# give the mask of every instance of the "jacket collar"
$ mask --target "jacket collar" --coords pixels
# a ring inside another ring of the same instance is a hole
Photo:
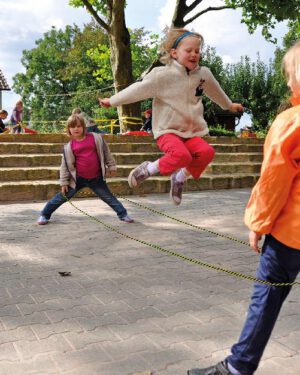
[[[177,62],[176,60],[172,59],[171,64],[171,66],[175,67],[177,69],[182,71],[187,72],[187,71],[186,67]],[[199,70],[200,68],[199,64],[196,68],[188,72],[189,74],[192,73],[193,73]]]
[[[289,100],[292,105],[295,106],[300,105],[300,96],[292,96]]]

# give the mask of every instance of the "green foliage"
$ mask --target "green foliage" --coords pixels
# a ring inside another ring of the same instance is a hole
[[[234,8],[242,8],[242,22],[246,24],[250,33],[253,33],[256,29],[258,25],[262,25],[262,35],[268,40],[272,40],[272,32],[277,22],[288,20],[292,23],[297,23],[300,16],[300,0],[254,0],[224,0],[226,4]]]
[[[82,31],[76,26],[67,26],[65,30],[58,30],[53,28],[40,39],[36,41],[36,48],[23,51],[22,63],[25,68],[25,73],[19,73],[14,78],[14,90],[24,98],[25,107],[32,107],[31,120],[65,120],[70,114],[73,108],[78,107],[93,117],[99,115],[98,97],[111,96],[114,92],[113,78],[110,61],[110,56],[107,36],[103,32],[95,23],[91,21]],[[157,44],[158,36],[140,29],[131,31],[132,54],[134,62],[134,72],[136,77],[140,76],[154,58],[157,52]],[[117,118],[116,109],[110,109],[100,114],[112,118]],[[143,104],[148,108],[151,104],[151,99]]]
[[[96,89],[96,83],[92,76],[95,66],[91,60],[86,55],[86,49],[93,45],[98,35],[98,43],[103,39],[103,33],[98,28],[93,25],[88,25],[82,33],[77,26],[67,26],[64,31],[53,28],[40,39],[36,41],[36,47],[31,50],[27,50],[23,51],[22,63],[25,68],[26,72],[17,74],[13,79],[14,83],[13,87],[24,99],[26,105],[32,108],[32,119],[47,120],[54,120],[65,119],[71,112],[74,106],[82,106],[84,111],[92,103],[96,104],[97,93],[88,94],[81,92],[87,90],[91,91]]]
[[[273,89],[282,100],[282,103],[286,102],[290,94],[289,90],[286,84],[286,80],[283,74],[282,69],[282,60],[284,55],[288,48],[290,48],[296,41],[300,39],[300,22],[291,22],[288,24],[289,30],[283,39],[283,47],[275,49],[275,57],[273,63],[274,76],[273,85]]]
[[[133,73],[134,79],[139,78],[142,74],[152,63],[157,57],[158,53],[159,35],[157,34],[152,34],[148,31],[143,28],[138,28],[133,30],[130,30],[131,48],[133,68]]]
[[[108,1],[104,0],[89,0],[90,5],[98,12],[104,15],[105,16],[107,16],[109,10]],[[69,0],[69,5],[75,7],[75,8],[84,7],[84,2],[81,0]]]
[[[212,136],[221,136],[236,137],[236,133],[234,131],[230,131],[226,129],[221,125],[219,124],[214,125],[216,126],[209,126],[209,135]]]
[[[200,0],[176,0],[175,9],[172,20],[173,27],[184,27],[199,17],[204,15],[208,12],[225,9],[227,8],[236,9],[240,8],[242,11],[242,17],[241,22],[246,24],[250,33],[254,32],[258,26],[262,26],[262,35],[268,40],[276,41],[276,37],[272,39],[272,31],[277,23],[281,21],[288,20],[292,23],[298,23],[300,16],[300,0],[224,0],[223,4],[215,4],[211,6],[208,1]],[[202,2],[205,3],[204,7],[197,9],[197,6],[201,4]]]
[[[233,101],[242,103],[244,105],[246,112],[250,114],[253,122],[254,130],[263,129],[267,128],[274,118],[286,90],[286,86],[285,81],[280,72],[280,77],[275,70],[273,62],[266,64],[260,60],[259,54],[256,61],[253,63],[249,57],[243,56],[239,62],[235,64],[228,64],[224,66],[220,57],[216,54],[214,49],[208,47],[203,52],[203,64],[209,67],[226,93]],[[220,110],[218,106],[211,102],[208,98],[204,97],[203,100],[205,107],[205,118],[210,125],[214,125],[218,123],[218,114],[220,114]]]

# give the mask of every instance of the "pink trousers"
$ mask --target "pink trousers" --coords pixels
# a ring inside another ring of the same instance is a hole
[[[215,152],[213,148],[205,141],[199,137],[195,137],[186,139],[170,133],[160,136],[157,140],[157,144],[161,151],[166,154],[159,159],[159,170],[162,175],[169,175],[181,168],[185,167],[190,173],[194,179],[198,179],[207,166],[213,159]]]

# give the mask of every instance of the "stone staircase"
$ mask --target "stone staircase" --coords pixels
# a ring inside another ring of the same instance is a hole
[[[0,139],[0,202],[27,200],[47,200],[59,191],[59,169],[61,161],[62,145],[68,141],[68,136],[61,134],[1,134]],[[252,187],[259,177],[262,154],[263,140],[248,138],[208,137],[206,139],[216,150],[214,161],[210,164],[200,180],[188,179],[185,191]],[[161,176],[156,176],[146,181],[138,188],[130,189],[127,182],[127,177],[130,171],[137,165],[146,160],[156,160],[161,154],[152,137],[132,136],[123,136],[105,135],[104,137],[110,148],[116,160],[118,167],[118,173],[117,177],[106,180],[113,194],[125,195],[169,192],[170,185],[169,177]],[[92,192],[84,190],[76,196],[93,196]]]

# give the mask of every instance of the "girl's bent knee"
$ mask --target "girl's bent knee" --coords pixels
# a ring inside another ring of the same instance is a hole
[[[193,158],[191,154],[189,152],[185,152],[179,151],[178,152],[174,152],[173,156],[176,160],[178,165],[178,167],[184,167],[188,165],[192,162]]]

